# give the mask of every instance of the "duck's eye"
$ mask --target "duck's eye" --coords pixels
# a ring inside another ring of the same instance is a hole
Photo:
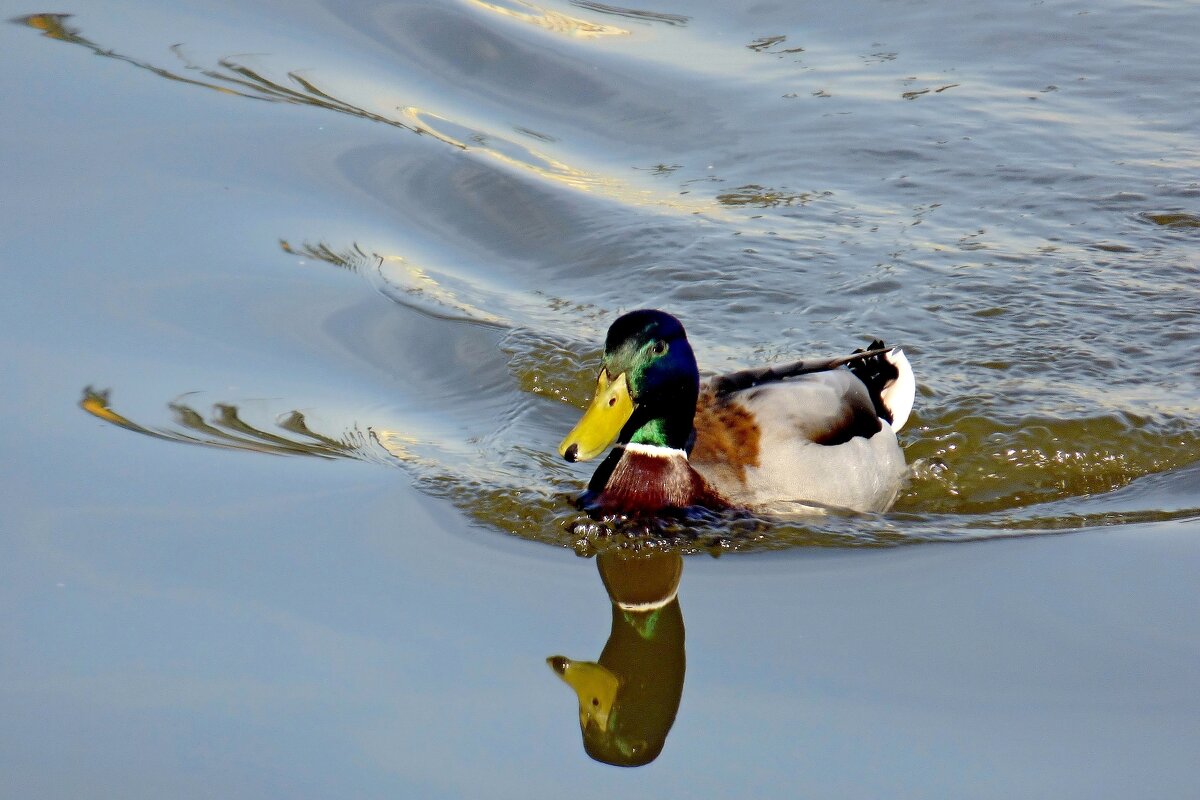
[[[662,356],[667,352],[668,348],[667,343],[661,340],[654,343],[651,348],[651,353],[655,356]]]

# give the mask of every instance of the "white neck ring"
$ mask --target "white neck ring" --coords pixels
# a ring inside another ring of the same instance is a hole
[[[655,445],[629,442],[622,445],[627,452],[659,458],[671,458],[680,457],[686,460],[688,455],[685,450]]]

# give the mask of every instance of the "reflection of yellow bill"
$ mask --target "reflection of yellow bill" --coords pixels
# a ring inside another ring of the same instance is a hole
[[[88,387],[85,391],[80,406],[84,411],[107,422],[130,429],[139,430],[139,426],[113,411],[108,404],[108,391],[97,392]]]
[[[562,679],[575,690],[579,700],[580,720],[581,728],[586,730],[590,724],[595,724],[602,732],[607,730],[620,682],[616,675],[604,666],[594,662],[575,661],[561,656],[552,656],[546,661]]]
[[[614,380],[610,380],[607,369],[603,369],[600,374],[595,393],[590,405],[577,425],[560,444],[559,451],[568,461],[580,461],[592,459],[601,454],[616,437],[633,412],[634,404],[629,392],[626,376],[623,372]]]

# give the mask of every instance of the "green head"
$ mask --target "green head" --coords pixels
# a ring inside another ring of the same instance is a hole
[[[683,449],[690,439],[699,387],[698,368],[682,324],[673,316],[657,310],[641,310],[628,313],[615,321],[608,331],[603,362],[594,398],[583,418],[560,445],[560,452],[568,461],[585,460],[599,456],[615,436],[621,444],[631,442]]]

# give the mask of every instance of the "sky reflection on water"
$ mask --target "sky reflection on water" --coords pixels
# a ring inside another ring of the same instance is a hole
[[[619,7],[589,2],[250,4],[204,2],[168,7],[123,2],[104,10],[11,8],[2,27],[5,166],[1,311],[6,376],[0,605],[0,794],[25,797],[494,796],[726,795],[1052,797],[1192,797],[1200,712],[1195,685],[1200,442],[1196,254],[1200,112],[1192,4],[1037,4],[1018,12],[978,3]],[[669,638],[655,711],[665,747],[645,769],[611,770],[585,757],[576,701],[544,663],[560,652],[617,673],[616,653],[651,629],[595,580],[609,541],[576,536],[569,500],[588,476],[553,453],[593,380],[602,334],[619,310],[661,305],[681,316],[708,372],[848,351],[878,335],[906,345],[921,388],[906,447],[916,475],[896,513],[791,526],[744,519],[711,520],[689,541],[686,578],[655,622]],[[687,608],[686,689],[682,688],[682,608]],[[998,538],[961,547],[927,541]]]

